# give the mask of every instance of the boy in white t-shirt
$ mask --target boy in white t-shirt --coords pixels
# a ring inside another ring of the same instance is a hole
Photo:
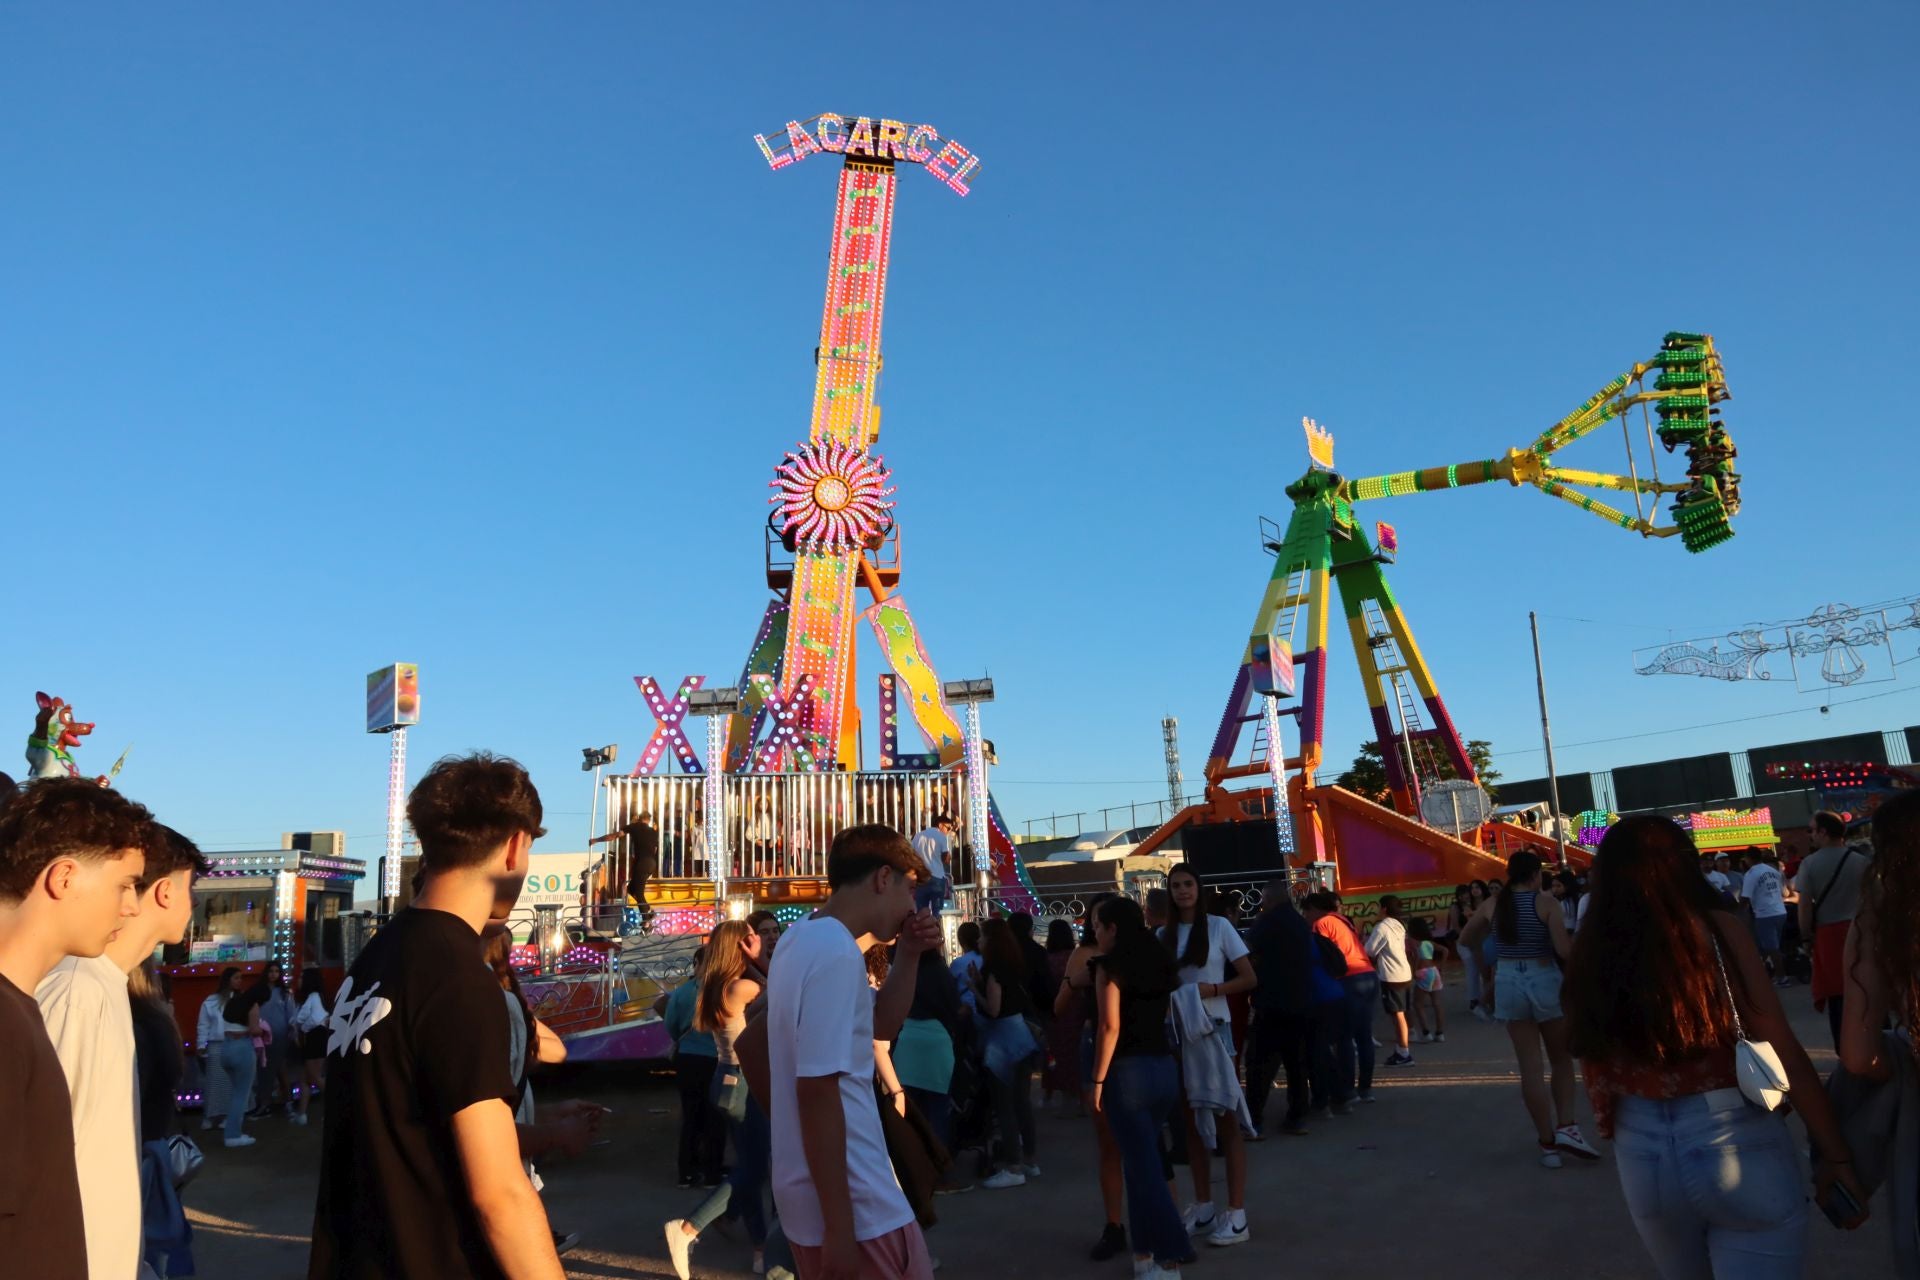
[[[829,902],[815,918],[788,927],[771,970],[765,1023],[769,1076],[774,1198],[802,1280],[933,1280],[932,1264],[921,1229],[892,1169],[873,1091],[875,1038],[892,1039],[910,1006],[920,953],[938,946],[940,935],[929,911],[914,911],[914,883],[925,875],[925,865],[907,840],[892,828],[871,824],[846,828],[835,837],[828,856]],[[889,978],[876,997],[869,989],[862,945],[899,940]]]
[[[69,1083],[90,1276],[134,1276],[142,1260],[141,1142],[135,1108],[137,1089],[133,1019],[127,986],[129,974],[160,945],[180,943],[192,919],[192,881],[208,867],[196,845],[169,827],[149,825],[137,916],[126,923],[99,957],[66,957],[39,983],[34,995]]]

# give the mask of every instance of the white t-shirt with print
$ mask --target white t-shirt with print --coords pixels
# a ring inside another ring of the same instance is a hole
[[[1226,918],[1211,914],[1207,916],[1208,944],[1206,964],[1198,967],[1184,966],[1179,970],[1179,979],[1183,983],[1218,985],[1228,981],[1230,962],[1249,955],[1249,950],[1238,932]],[[1203,1002],[1210,1016],[1219,1021],[1229,1020],[1230,1014],[1227,996],[1204,997]],[[1183,956],[1193,926],[1182,922],[1176,929],[1175,956]]]
[[[815,1248],[826,1242],[819,1197],[806,1161],[798,1113],[796,1079],[837,1076],[846,1132],[846,1166],[856,1241],[872,1240],[910,1224],[915,1216],[896,1178],[886,1147],[874,1093],[873,1002],[865,961],[852,935],[837,919],[822,917],[790,925],[776,950],[769,977],[766,1023],[771,1083],[772,1185],[782,1227],[792,1243]]]
[[[1758,862],[1748,869],[1743,880],[1742,896],[1751,903],[1754,914],[1758,919],[1785,915],[1782,872],[1765,862]]]
[[[71,1100],[89,1274],[96,1277],[132,1277],[140,1267],[142,1217],[136,1101],[135,1044],[125,971],[103,956],[64,959],[41,981],[34,995],[67,1078]]]

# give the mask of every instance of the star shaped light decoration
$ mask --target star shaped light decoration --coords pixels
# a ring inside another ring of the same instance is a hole
[[[855,446],[837,442],[813,443],[788,452],[769,485],[776,491],[770,502],[780,509],[781,533],[805,550],[840,552],[862,548],[887,527],[887,512],[896,504],[887,500],[895,490],[886,484],[891,475],[880,459]]]

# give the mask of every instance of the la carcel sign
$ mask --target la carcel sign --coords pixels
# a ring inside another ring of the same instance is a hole
[[[955,140],[942,141],[938,130],[929,123],[912,124],[891,119],[860,116],[851,118],[833,113],[824,113],[805,121],[789,121],[782,132],[754,136],[771,168],[778,169],[816,154],[829,153],[916,163],[959,195],[966,196],[980,165],[979,158]]]

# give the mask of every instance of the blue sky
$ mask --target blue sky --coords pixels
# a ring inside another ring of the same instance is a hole
[[[1269,565],[1254,535],[1305,463],[1300,415],[1331,425],[1350,475],[1483,457],[1524,442],[1678,327],[1713,331],[1726,358],[1747,500],[1734,542],[1702,557],[1632,537],[1532,492],[1487,489],[1376,504],[1404,543],[1393,583],[1462,730],[1492,740],[1510,777],[1541,772],[1526,611],[1542,612],[1558,738],[1562,762],[1568,770],[1920,721],[1912,678],[1828,715],[1789,689],[1633,676],[1633,647],[1920,589],[1905,569],[1916,287],[1912,5],[1855,4],[1841,21],[1797,5],[1271,5],[999,4],[826,13],[801,6],[407,4],[403,6],[12,6],[0,15],[0,417],[16,518],[0,676],[23,739],[37,687],[68,697],[100,727],[82,757],[99,769],[132,742],[123,787],[210,846],[259,847],[285,829],[344,828],[356,855],[379,853],[386,744],[361,732],[363,673],[397,659],[421,664],[424,711],[414,759],[485,745],[524,759],[547,795],[555,848],[578,847],[589,801],[578,749],[617,740],[631,759],[651,727],[632,675],[734,677],[761,611],[765,480],[806,428],[835,170],[827,160],[769,173],[752,135],[827,110],[929,120],[985,161],[967,200],[910,171],[900,185],[881,398],[906,543],[906,592],[944,676],[995,675],[996,789],[1011,820],[1162,795],[1159,717],[1180,716],[1189,779],[1196,777]],[[1350,654],[1336,653],[1327,733],[1336,762],[1370,732]],[[1613,470],[1618,447],[1592,440],[1562,459]]]

